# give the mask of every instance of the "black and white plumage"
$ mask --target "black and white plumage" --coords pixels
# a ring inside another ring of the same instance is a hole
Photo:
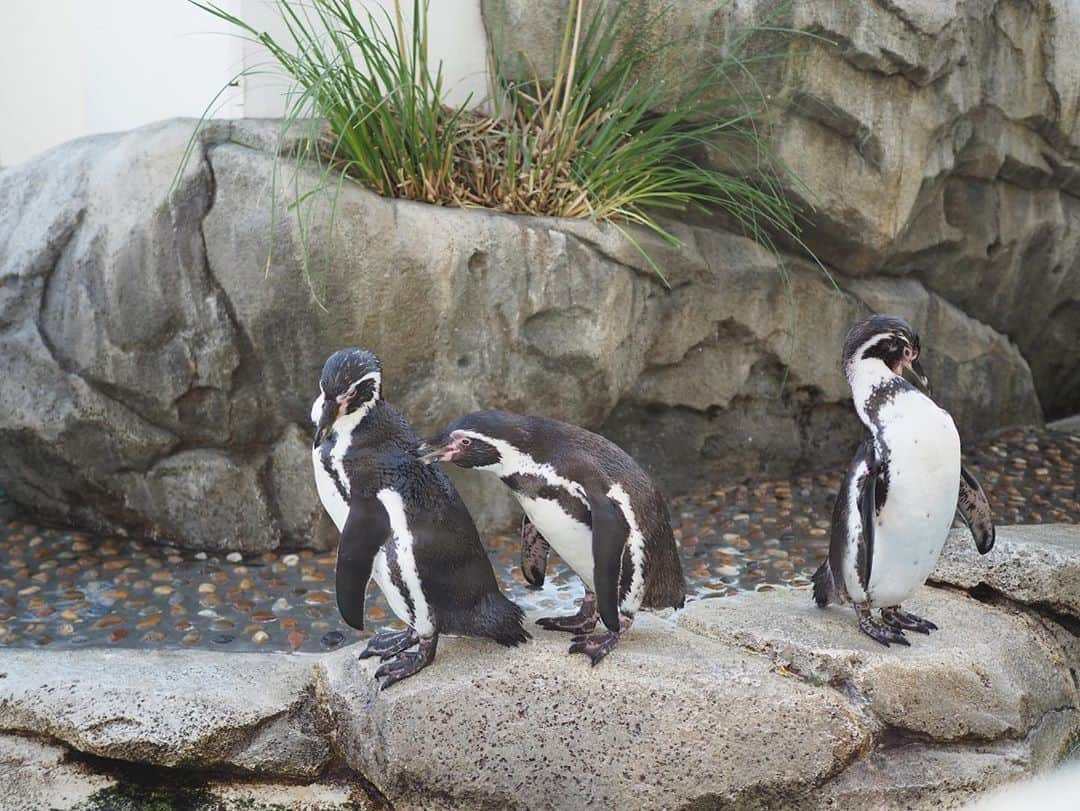
[[[856,324],[845,337],[843,363],[857,413],[867,430],[844,480],[834,508],[829,556],[814,576],[814,598],[821,608],[832,602],[854,604],[862,630],[882,644],[908,644],[903,630],[928,633],[938,626],[902,610],[900,605],[924,583],[936,563],[958,508],[974,536],[981,554],[992,549],[995,535],[987,499],[975,479],[962,467],[960,438],[951,416],[934,402],[919,364],[920,340],[905,320],[876,314]],[[907,370],[917,377],[915,386],[902,375]],[[874,618],[870,609],[881,609],[881,620]]]
[[[402,415],[381,399],[381,366],[374,354],[357,348],[337,352],[326,361],[311,416],[316,428],[313,454],[315,477],[321,501],[340,531],[336,579],[337,602],[343,617],[352,627],[363,628],[365,590],[370,577],[375,579],[397,617],[410,627],[404,632],[379,634],[371,640],[360,658],[376,655],[387,661],[375,672],[384,687],[415,673],[433,660],[439,633],[490,638],[504,645],[516,645],[530,638],[522,626],[523,610],[502,594],[474,524],[456,490],[439,467],[427,465],[416,456],[419,441]],[[417,653],[405,652],[418,644]]]
[[[586,593],[577,616],[539,619],[540,626],[576,634],[570,651],[585,653],[595,664],[613,648],[640,608],[682,607],[685,596],[685,583],[664,497],[640,466],[614,443],[579,427],[545,418],[523,416],[497,411],[476,412],[454,422],[441,436],[428,442],[428,458],[495,473],[511,488],[525,513],[522,528],[522,571],[527,581],[538,588],[543,582],[549,548],[553,548],[585,583]],[[590,636],[600,618],[609,632]]]

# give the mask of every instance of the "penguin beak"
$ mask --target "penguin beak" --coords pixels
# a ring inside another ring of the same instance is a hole
[[[418,447],[417,451],[420,455],[419,458],[424,464],[429,465],[438,461],[452,461],[452,453],[455,449],[452,443],[446,440],[445,435],[437,438],[424,442]]]
[[[927,396],[931,396],[931,389],[928,378],[921,366],[917,357],[905,366],[912,374],[914,384]]]
[[[328,400],[323,405],[317,426],[314,439],[314,446],[318,447],[331,431],[339,412],[339,405],[337,401],[333,400]]]

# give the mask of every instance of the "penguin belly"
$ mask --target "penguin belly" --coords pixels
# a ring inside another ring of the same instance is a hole
[[[558,501],[540,498],[533,498],[519,495],[518,500],[529,519],[568,566],[581,578],[588,590],[595,591],[594,582],[594,562],[592,550],[592,532],[590,527],[571,516],[562,508]]]
[[[925,581],[935,566],[952,524],[958,501],[961,457],[959,436],[951,417],[926,397],[909,392],[892,405],[892,415],[883,415],[882,441],[889,451],[888,467],[889,471],[887,499],[876,519],[873,559],[868,594],[872,607],[894,606],[911,596]]]

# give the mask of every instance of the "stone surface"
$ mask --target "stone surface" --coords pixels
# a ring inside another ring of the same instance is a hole
[[[999,527],[994,549],[985,556],[979,555],[966,529],[953,531],[930,580],[969,589],[987,587],[1012,601],[1062,613],[1080,623],[1080,525],[1065,529],[1058,525]]]
[[[113,785],[115,780],[107,776],[96,773],[82,764],[69,762],[67,758],[68,752],[63,748],[35,738],[6,735],[0,735],[0,773],[4,774],[0,782],[0,807],[8,811],[40,811],[44,809],[70,809],[84,803],[96,793]]]
[[[193,651],[121,652],[94,650],[56,654],[10,650],[0,656],[0,730],[48,736],[82,752],[110,758],[171,767],[180,766],[207,769],[227,767],[276,776],[309,777],[318,774],[330,759],[329,742],[316,729],[313,663],[304,658],[219,654]]]
[[[445,638],[433,666],[383,692],[372,678],[377,662],[358,660],[356,646],[318,656],[86,650],[62,652],[0,650],[0,732],[40,736],[46,749],[30,754],[69,769],[53,743],[118,760],[215,772],[222,777],[209,788],[216,797],[235,777],[315,779],[320,793],[291,794],[283,787],[227,795],[236,801],[293,803],[297,796],[336,802],[342,790],[321,791],[337,777],[350,775],[398,808],[771,807],[953,808],[981,792],[1046,770],[1061,762],[1080,737],[1080,699],[1073,673],[1080,665],[1080,642],[1059,616],[1002,596],[989,604],[959,589],[926,587],[906,606],[937,621],[942,629],[927,637],[911,634],[911,648],[884,648],[860,633],[850,608],[814,608],[808,589],[748,593],[693,602],[680,612],[643,613],[615,651],[597,667],[566,653],[567,636],[536,630],[533,641],[513,651],[477,640]],[[0,737],[0,761],[27,763],[6,750]],[[1054,546],[1057,541],[1031,537],[1028,547]],[[72,765],[75,784],[83,787],[85,774]],[[1056,537],[1076,535],[1077,527],[1060,527]]]
[[[837,693],[777,674],[764,660],[689,634],[658,618],[645,616],[603,665],[593,669],[584,658],[566,658],[567,636],[543,631],[521,651],[503,651],[483,643],[459,640],[440,649],[436,666],[386,692],[375,693],[371,666],[347,652],[324,657],[328,702],[347,764],[366,775],[396,807],[555,808],[615,807],[670,808],[696,803],[713,806],[792,796],[836,772],[869,743],[864,721]],[[767,714],[747,711],[752,707],[768,708]]]
[[[705,473],[787,472],[846,459],[859,433],[836,357],[845,328],[872,307],[889,307],[916,318],[938,394],[966,435],[1012,422],[1039,422],[1042,412],[1028,365],[1016,346],[912,279],[839,277],[839,290],[818,269],[793,256],[781,261],[755,243],[719,229],[671,224],[686,244],[679,250],[644,234],[640,240],[672,285],[666,289],[637,249],[616,231],[591,224],[442,208],[381,198],[352,185],[344,186],[330,232],[330,192],[313,195],[297,213],[271,197],[273,122],[214,123],[204,130],[173,192],[169,188],[194,124],[175,120],[128,133],[79,141],[0,173],[0,370],[15,383],[0,390],[0,476],[14,500],[47,518],[110,532],[138,533],[200,548],[257,551],[282,545],[324,547],[333,543],[309,478],[308,412],[323,359],[341,345],[368,345],[385,361],[385,395],[408,415],[420,433],[434,432],[467,411],[490,407],[545,414],[601,429],[641,459],[669,488],[681,489]],[[497,482],[464,476],[466,495],[484,527],[508,522],[513,504]],[[301,168],[295,181],[303,191],[317,183],[317,173]],[[312,261],[303,263],[302,216]]]
[[[646,47],[676,41],[649,71],[671,77],[669,99],[680,85],[678,77],[696,75],[749,23],[768,23],[814,36],[759,36],[750,42],[751,52],[787,50],[800,56],[755,72],[772,105],[772,143],[799,180],[790,191],[814,202],[805,240],[820,258],[842,276],[888,275],[909,277],[1015,341],[1030,364],[1043,406],[1054,416],[1075,412],[1080,394],[1080,373],[1075,354],[1080,336],[1080,91],[1080,12],[1071,0],[903,0],[875,3],[787,3],[753,0],[723,5],[627,0],[621,6],[620,35]],[[524,73],[550,75],[560,47],[566,3],[554,14],[550,5],[521,0],[483,0],[485,24],[496,50],[512,60],[524,52]],[[643,23],[663,11],[651,29]]]
[[[943,742],[1025,737],[1048,713],[1080,707],[1076,687],[1065,664],[1066,652],[1036,621],[1015,612],[990,607],[965,595],[925,588],[904,607],[939,624],[941,629],[926,638],[912,633],[910,649],[886,648],[860,632],[850,607],[816,608],[808,591],[768,593],[764,596],[742,594],[720,600],[697,601],[680,614],[678,624],[695,632],[768,655],[777,664],[813,683],[827,683],[846,691],[886,728]]]

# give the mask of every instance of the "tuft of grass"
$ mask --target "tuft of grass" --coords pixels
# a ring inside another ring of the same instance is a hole
[[[619,36],[620,2],[571,0],[554,76],[521,78],[491,49],[492,94],[483,110],[468,99],[457,107],[446,104],[442,65],[430,62],[428,44],[427,0],[412,0],[412,33],[406,38],[401,0],[395,0],[392,11],[359,11],[350,0],[274,0],[289,40],[281,42],[213,2],[189,1],[265,46],[277,67],[295,81],[281,133],[301,120],[318,119],[326,123],[295,159],[317,161],[323,172],[316,191],[294,194],[294,209],[316,192],[354,180],[382,195],[458,207],[482,207],[510,213],[585,218],[614,224],[633,242],[625,224],[644,226],[674,245],[679,240],[662,225],[661,215],[696,210],[725,212],[748,235],[772,247],[776,233],[798,242],[799,216],[782,187],[793,179],[771,156],[759,124],[767,108],[767,98],[753,77],[762,63],[789,58],[784,46],[770,52],[748,47],[759,34],[792,33],[765,23],[737,32],[695,76],[657,77],[652,72],[677,41],[647,50]],[[305,258],[310,225],[300,219]],[[710,152],[724,155],[723,170],[707,159]],[[336,211],[336,191],[331,209],[331,232]],[[646,23],[655,26],[663,12]]]

